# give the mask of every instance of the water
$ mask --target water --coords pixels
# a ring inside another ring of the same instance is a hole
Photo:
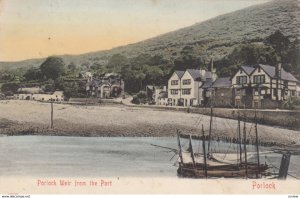
[[[172,166],[177,159],[176,157],[170,160],[174,153],[167,150],[151,146],[151,144],[155,144],[173,148],[177,148],[177,142],[176,138],[152,138],[140,137],[136,138],[128,137],[74,137],[52,136],[6,136],[0,137],[0,177],[28,176],[35,177],[138,177],[177,177],[177,167]],[[236,144],[221,143],[213,142],[211,147],[218,151],[236,152]],[[267,161],[279,167],[280,163],[281,155],[272,153],[267,155],[267,160],[264,155],[261,155],[261,162]],[[299,177],[300,168],[296,165],[300,162],[299,156],[292,156],[290,166],[290,171],[295,175]],[[198,141],[194,141],[193,146],[196,152],[202,152],[202,146]],[[183,139],[182,143],[186,148],[189,141]],[[249,146],[248,151],[254,150],[254,146]],[[267,148],[261,148],[262,151]]]

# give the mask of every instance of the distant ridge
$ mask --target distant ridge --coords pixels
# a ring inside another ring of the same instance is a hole
[[[141,53],[157,54],[161,54],[168,59],[175,59],[183,48],[187,46],[191,46],[199,52],[199,56],[207,60],[212,51],[216,60],[219,59],[230,53],[234,47],[242,43],[257,43],[261,42],[268,36],[278,30],[279,30],[285,35],[290,37],[291,39],[300,38],[300,1],[296,0],[275,0],[270,2],[253,6],[227,14],[221,15],[206,21],[152,38],[134,44],[113,48],[115,49],[87,53],[79,55],[65,55],[59,56],[64,59],[66,63],[73,62],[78,65],[85,64],[91,64],[95,62],[104,62],[112,55],[118,53],[131,57],[135,56]],[[18,62],[0,62],[0,68],[16,68],[36,66],[40,65],[45,59],[32,59]]]

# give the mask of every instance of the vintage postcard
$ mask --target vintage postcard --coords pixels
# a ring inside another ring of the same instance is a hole
[[[36,195],[87,194],[235,194],[267,195],[274,194],[297,198],[300,192],[300,0],[88,0],[0,0],[0,193],[2,197],[28,197]]]

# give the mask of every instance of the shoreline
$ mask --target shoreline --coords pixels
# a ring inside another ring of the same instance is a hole
[[[0,134],[7,135],[36,135],[98,137],[175,137],[177,129],[184,134],[189,134],[193,136],[201,136],[201,125],[203,123],[206,135],[208,134],[210,116],[196,113],[188,113],[184,111],[175,111],[152,108],[144,108],[132,106],[118,105],[88,106],[81,106],[66,104],[54,104],[54,128],[50,129],[50,104],[31,101],[0,101]],[[258,126],[260,142],[264,142],[277,145],[291,145],[296,146],[300,145],[300,132],[292,130],[259,124]],[[213,132],[212,137],[216,139],[228,138],[233,139],[237,137],[237,120],[215,117],[213,119]],[[254,131],[254,124],[247,121],[246,126],[249,139],[253,139]]]

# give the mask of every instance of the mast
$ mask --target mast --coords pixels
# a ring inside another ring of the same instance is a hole
[[[205,137],[204,133],[203,124],[202,125],[202,144],[203,148],[204,162],[204,170],[205,176],[207,179],[207,169],[206,154],[205,141]]]
[[[257,160],[257,170],[256,175],[257,179],[259,177],[258,172],[259,174],[260,165],[259,152],[258,137],[257,122],[257,116],[256,107],[255,109],[255,128],[256,144]]]
[[[211,138],[212,124],[213,110],[212,106],[211,104],[210,113],[210,119],[209,134],[208,149],[207,153],[211,152],[210,151],[210,146]]]
[[[241,164],[242,160],[242,153],[241,138],[241,131],[240,118],[239,105],[238,108],[238,134],[239,148],[240,162]]]
[[[245,162],[245,175],[247,179],[248,177],[248,171],[247,156],[246,141],[246,122],[244,121],[243,133],[244,139],[244,148]]]
[[[194,169],[196,164],[195,161],[194,153],[193,149],[192,144],[192,139],[190,134],[189,136],[189,144],[191,155],[192,160]]]

